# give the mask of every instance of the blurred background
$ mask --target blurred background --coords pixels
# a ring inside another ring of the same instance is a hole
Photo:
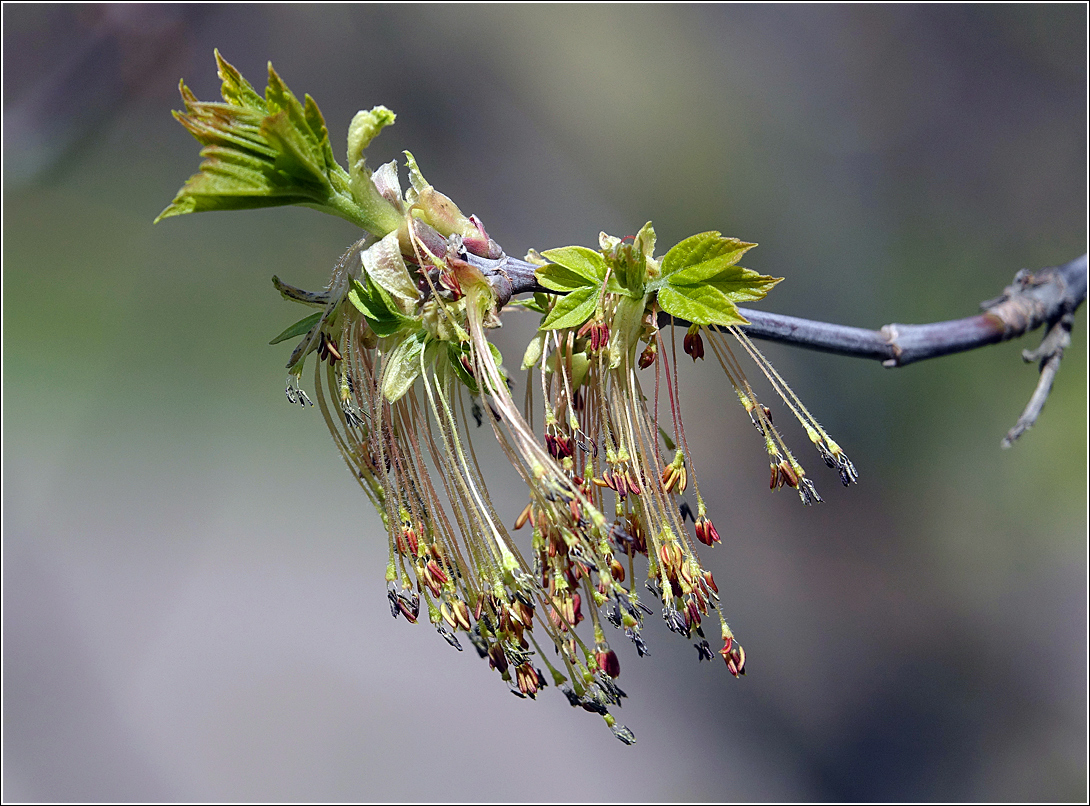
[[[283,366],[291,346],[266,343],[300,314],[273,291],[268,277],[317,288],[356,233],[348,223],[299,208],[191,216],[150,224],[198,164],[198,146],[171,117],[181,76],[202,100],[218,98],[214,46],[261,89],[268,59],[291,87],[321,103],[339,156],[352,114],[381,102],[400,116],[369,150],[372,167],[412,149],[430,182],[481,218],[508,253],[595,242],[600,229],[624,236],[653,218],[663,247],[710,228],[760,244],[745,265],[786,279],[762,305],[768,310],[868,327],[970,316],[1019,270],[1067,262],[1087,245],[1087,11],[1085,6],[678,7],[166,6],[5,5],[3,19],[4,799],[17,801],[264,800],[1085,800],[1087,796],[1087,328],[1085,308],[1042,420],[1009,452],[998,446],[1033,391],[1037,372],[1018,357],[1037,337],[889,371],[871,362],[769,346],[766,353],[858,465],[860,485],[844,491],[781,412],[778,416],[827,502],[805,509],[792,492],[769,493],[763,448],[715,365],[685,368],[686,423],[723,545],[705,553],[749,662],[740,682],[651,618],[647,659],[617,639],[627,703],[617,716],[637,734],[632,748],[549,688],[534,702],[517,700],[473,652],[456,653],[427,626],[391,620],[384,595],[385,533],[331,445],[319,412],[285,402]],[[513,313],[496,340],[515,367],[534,321]],[[496,503],[514,519],[526,498],[497,465]]]

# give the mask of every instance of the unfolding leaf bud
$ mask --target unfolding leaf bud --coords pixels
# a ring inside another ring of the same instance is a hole
[[[620,671],[619,660],[615,652],[610,649],[605,650],[598,650],[595,654],[595,659],[602,672],[612,678],[618,678]]]

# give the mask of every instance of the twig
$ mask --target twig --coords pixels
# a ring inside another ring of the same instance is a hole
[[[751,323],[744,328],[749,336],[842,355],[881,360],[886,367],[899,367],[922,360],[974,349],[1025,335],[1045,323],[1050,326],[1038,350],[1022,352],[1027,362],[1040,360],[1040,379],[1028,406],[1002,443],[1006,448],[1034,423],[1047,398],[1065,348],[1069,345],[1074,312],[1085,301],[1087,293],[1087,254],[1062,265],[1031,272],[1022,268],[1000,297],[981,304],[984,313],[962,319],[918,325],[890,324],[875,330],[838,325],[745,308],[738,309]],[[515,294],[546,290],[537,285],[533,264],[509,257],[498,262],[467,256],[491,278],[504,304]]]
[[[1065,348],[1070,345],[1070,334],[1074,317],[1073,313],[1065,313],[1059,320],[1053,324],[1037,349],[1032,351],[1024,350],[1021,357],[1027,362],[1040,361],[1040,374],[1037,386],[1028,404],[1017,422],[1001,442],[1001,447],[1007,448],[1035,423],[1049,394]]]

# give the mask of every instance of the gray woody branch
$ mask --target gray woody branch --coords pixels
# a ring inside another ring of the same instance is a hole
[[[890,324],[875,330],[838,325],[745,308],[738,309],[751,323],[743,327],[749,336],[842,355],[881,360],[886,367],[898,367],[922,360],[969,350],[1022,336],[1044,324],[1049,327],[1039,348],[1022,352],[1025,362],[1040,361],[1040,377],[1036,390],[1022,415],[1001,443],[1006,448],[1035,422],[1048,395],[1065,348],[1069,345],[1074,314],[1087,295],[1087,258],[1086,254],[1067,263],[1033,272],[1022,268],[998,298],[981,304],[984,313],[962,319],[918,325]],[[467,255],[468,260],[483,269],[493,284],[503,305],[515,294],[545,290],[536,284],[533,264],[509,257],[494,261]]]

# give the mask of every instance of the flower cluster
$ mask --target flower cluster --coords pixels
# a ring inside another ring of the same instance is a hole
[[[711,547],[722,539],[700,490],[682,421],[673,318],[691,323],[682,347],[695,361],[705,356],[705,339],[764,440],[771,462],[771,487],[795,487],[805,503],[821,500],[750,385],[726,337],[731,335],[757,365],[845,485],[855,480],[855,469],[745,335],[735,302],[761,299],[777,281],[736,265],[752,245],[711,232],[691,237],[655,259],[655,232],[649,223],[630,240],[601,235],[598,251],[576,246],[531,255],[539,283],[549,291],[521,304],[542,314],[541,324],[522,361],[529,378],[525,406],[516,405],[500,354],[488,338],[502,303],[482,267],[502,271],[506,257],[481,224],[428,184],[411,154],[406,154],[410,185],[403,190],[393,161],[371,172],[363,151],[394,115],[382,107],[357,114],[350,127],[347,172],[334,161],[321,115],[309,97],[301,104],[272,71],[264,98],[221,58],[224,103],[200,103],[182,86],[187,111],[178,117],[205,146],[206,161],[161,217],[202,210],[302,202],[355,221],[369,233],[342,255],[325,290],[309,293],[273,279],[283,297],[317,309],[272,341],[300,338],[288,362],[288,400],[312,406],[300,383],[306,363],[314,355],[314,396],[338,449],[384,524],[388,537],[387,590],[391,614],[414,623],[424,617],[459,652],[468,641],[519,697],[533,698],[546,684],[561,688],[571,704],[601,715],[617,737],[630,744],[635,738],[609,711],[626,696],[616,683],[621,668],[606,623],[646,655],[645,619],[656,611],[639,598],[642,587],[652,594],[668,628],[692,641],[701,660],[714,657],[705,627],[717,624],[727,670],[736,677],[745,674],[745,655],[720,608],[718,585],[698,557],[695,543]],[[492,502],[474,446],[470,419],[489,428],[527,489],[527,504],[511,524]],[[512,536],[519,530],[530,531],[528,552]],[[640,379],[653,380],[653,394],[645,394]]]

